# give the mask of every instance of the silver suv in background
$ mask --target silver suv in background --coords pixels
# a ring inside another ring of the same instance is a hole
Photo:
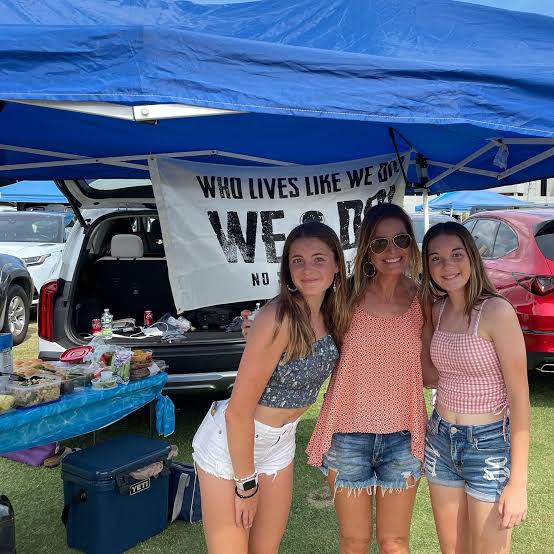
[[[424,225],[424,218],[423,214],[416,213],[418,214],[410,214],[410,218],[411,218],[417,243],[421,251],[424,234],[425,236]],[[435,214],[431,213],[429,217],[430,221],[430,227],[431,227],[439,223],[450,221],[457,221],[456,219],[450,216],[441,214]]]

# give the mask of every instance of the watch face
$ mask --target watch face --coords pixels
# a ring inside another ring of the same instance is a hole
[[[257,480],[253,479],[243,483],[243,489],[244,491],[248,491],[254,489],[256,486],[256,481]]]

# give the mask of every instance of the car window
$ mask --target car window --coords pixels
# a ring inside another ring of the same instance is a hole
[[[412,219],[412,224],[417,244],[422,244],[425,233],[424,230],[424,219]],[[439,223],[443,223],[447,221],[453,221],[453,219],[436,217],[430,216],[430,228]]]
[[[0,214],[0,242],[30,242],[53,243],[62,243],[64,240],[64,235],[62,222],[62,218],[56,216],[48,215],[38,212],[6,213]]]
[[[476,219],[470,219],[463,223],[463,224],[467,229],[470,233],[471,233],[476,221]]]
[[[417,243],[420,244],[423,242],[424,232],[424,222],[425,221],[417,219],[419,220],[412,220],[412,224]]]
[[[510,253],[518,247],[518,241],[516,235],[509,226],[500,222],[494,246],[493,257],[498,258]]]
[[[550,260],[554,260],[554,221],[546,221],[541,223],[539,229],[536,234],[535,237],[538,246],[542,253],[546,258]]]
[[[474,238],[477,248],[483,258],[490,258],[493,254],[493,247],[497,229],[500,222],[489,219],[478,219],[471,232]]]

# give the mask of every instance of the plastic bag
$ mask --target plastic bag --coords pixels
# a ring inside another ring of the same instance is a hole
[[[99,336],[95,336],[90,342],[89,345],[93,347],[93,351],[85,356],[84,361],[92,364],[99,365],[102,360],[103,362],[103,354],[113,354],[117,347],[113,344],[108,343],[105,339]]]
[[[126,384],[129,382],[130,376],[130,368],[131,364],[132,350],[122,348],[115,351],[113,355],[112,360],[111,366],[112,370],[117,377],[119,382]]]

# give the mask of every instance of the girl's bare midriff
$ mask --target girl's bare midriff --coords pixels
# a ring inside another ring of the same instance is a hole
[[[310,407],[308,406],[297,408],[277,408],[260,405],[258,404],[255,411],[255,420],[266,425],[277,428],[281,427],[298,419]]]
[[[459,413],[445,408],[438,402],[435,407],[436,410],[440,416],[442,418],[449,423],[454,424],[470,426],[479,425],[484,425],[504,420],[504,409],[500,414],[488,413],[473,414]]]

